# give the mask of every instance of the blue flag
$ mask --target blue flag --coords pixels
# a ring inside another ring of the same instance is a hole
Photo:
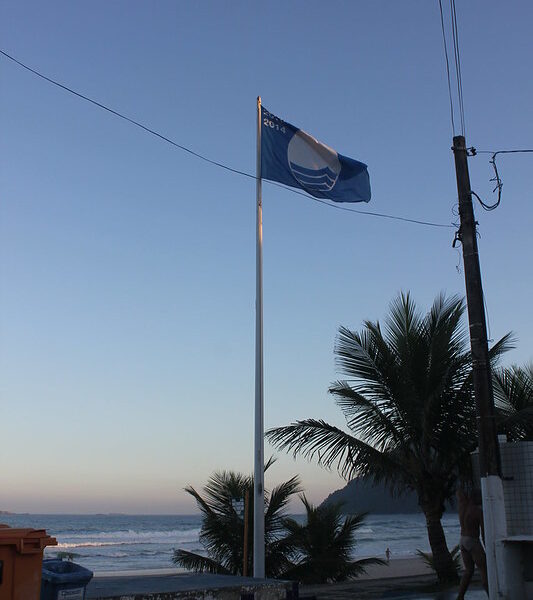
[[[328,199],[337,202],[369,202],[371,197],[369,175],[365,164],[342,155],[317,140],[305,132],[284,121],[261,106],[261,177],[293,187],[302,189],[314,197]]]

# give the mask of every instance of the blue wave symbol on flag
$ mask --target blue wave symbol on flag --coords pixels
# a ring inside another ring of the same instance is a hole
[[[334,185],[338,175],[328,167],[326,167],[319,169],[309,169],[297,164],[293,162],[289,162],[294,175],[299,182],[306,188],[307,188],[319,191],[329,191]]]

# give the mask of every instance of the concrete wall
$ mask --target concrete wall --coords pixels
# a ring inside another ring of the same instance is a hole
[[[506,442],[500,444],[502,466],[503,486],[507,525],[507,536],[524,535],[533,535],[533,442]],[[474,474],[474,481],[480,487],[479,458],[477,451],[472,454],[472,462]]]

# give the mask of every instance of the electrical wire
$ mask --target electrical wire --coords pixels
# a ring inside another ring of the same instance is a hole
[[[425,221],[381,213],[348,208],[339,204],[332,204],[322,199],[311,196],[307,193],[296,190],[279,183],[267,180],[262,181],[288,191],[305,197],[332,208],[339,210],[383,218],[392,219],[411,223],[440,228],[455,228],[455,224],[444,224]]]
[[[23,63],[4,51],[0,49],[0,54],[12,61],[21,67],[47,82],[120,118],[154,136],[208,163],[236,174],[256,180],[256,176],[241,170],[230,167],[218,161],[213,160],[178,143],[164,135],[137,121],[49,77]],[[428,226],[442,228],[450,228],[455,226],[449,224],[443,224],[375,212],[353,209],[335,204],[333,204],[281,184],[267,180],[262,180],[270,184],[284,189],[335,209],[360,214]]]
[[[496,209],[500,205],[501,199],[501,185],[498,189],[498,198],[496,202],[494,204],[490,205],[484,202],[481,198],[475,191],[471,190],[471,194],[475,197],[483,208],[487,211],[492,211]]]
[[[439,4],[441,25],[443,40],[445,58],[447,78],[449,96],[452,131],[452,137],[455,135],[454,108],[452,94],[449,62],[448,53],[445,30],[443,11],[442,4],[442,0],[439,0]]]
[[[505,150],[500,150],[496,151],[490,150],[480,150],[474,149],[477,155],[478,154],[492,154],[492,155],[514,153],[533,153],[533,149],[527,149]]]
[[[459,116],[459,122],[461,135],[465,137],[465,120],[463,91],[460,50],[456,7],[455,0],[449,0],[450,8],[451,45],[453,49],[453,58],[454,60],[457,103],[457,109]],[[455,109],[452,90],[452,81],[449,57],[443,6],[442,0],[439,0],[439,5],[440,19],[445,59],[448,90],[452,128],[452,135],[456,136],[455,117]]]
[[[119,112],[64,85],[28,66],[7,53],[0,49],[0,53],[4,56],[35,75],[60,88],[110,113],[134,125],[155,136],[180,149],[204,161],[237,174],[256,179],[254,175],[233,168],[216,161],[210,159],[176,142],[152,129],[133,119],[124,115]]]
[[[463,92],[462,79],[460,55],[459,38],[457,22],[457,17],[455,0],[450,0],[452,31],[452,36],[454,49],[454,53],[456,73],[456,78],[458,94],[461,125],[461,131],[464,138],[465,136],[465,124],[464,109]]]
[[[474,195],[484,209],[488,211],[493,211],[500,205],[503,183],[499,174],[496,162],[496,156],[499,154],[533,153],[533,149],[500,150],[496,151],[478,150],[474,148],[471,148],[472,155],[481,154],[492,154],[491,158],[489,161],[494,171],[494,177],[489,180],[492,182],[496,182],[493,192],[498,192],[498,196],[496,202],[490,205],[484,202],[477,193],[471,191],[472,195]]]
[[[487,338],[487,342],[493,342],[491,331],[490,317],[488,307],[487,301],[484,292],[482,292],[484,309],[486,318],[487,329],[488,333]]]

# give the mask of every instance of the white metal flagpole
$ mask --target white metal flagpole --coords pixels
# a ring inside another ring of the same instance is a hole
[[[257,97],[257,151],[256,174],[257,224],[256,265],[256,346],[255,369],[255,427],[254,450],[254,535],[253,558],[253,578],[265,578],[265,543],[264,520],[264,405],[263,394],[264,390],[263,379],[263,305],[262,272],[262,193],[261,166],[261,98]]]

